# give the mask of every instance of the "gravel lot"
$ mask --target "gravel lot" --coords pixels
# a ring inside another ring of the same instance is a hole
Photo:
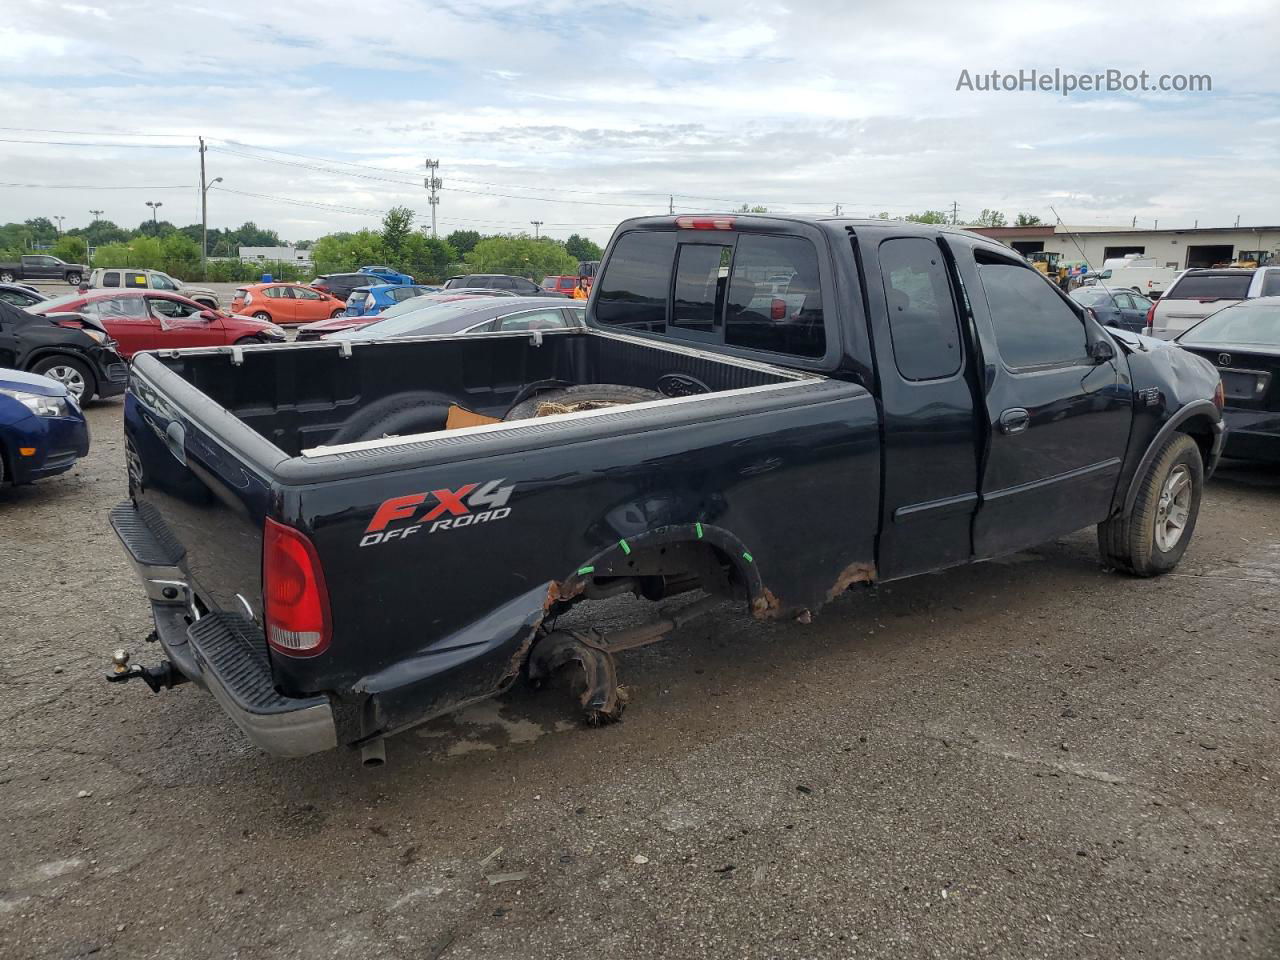
[[[1280,617],[1280,471],[1238,465],[1223,469],[1208,490],[1195,540],[1177,576],[1141,582],[1100,571],[1091,531],[1003,560],[846,595],[810,624],[757,625],[735,608],[621,660],[632,701],[624,723],[600,731],[581,728],[565,696],[523,690],[388,743],[388,766],[369,772],[347,750],[297,761],[271,760],[248,745],[209,697],[188,686],[155,697],[140,684],[111,688],[101,680],[111,649],[122,644],[149,663],[147,608],[104,517],[125,492],[119,400],[90,407],[94,450],[73,474],[0,494],[0,631],[4,660],[0,761],[0,957],[248,958],[869,957],[1275,958],[1280,952]]]

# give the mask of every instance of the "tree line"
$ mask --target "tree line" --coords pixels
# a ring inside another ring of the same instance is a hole
[[[247,281],[269,271],[276,279],[307,280],[310,275],[353,271],[364,265],[389,265],[427,284],[461,272],[513,274],[539,280],[548,275],[576,273],[578,261],[600,259],[601,247],[576,233],[564,241],[544,237],[536,239],[525,234],[485,234],[472,230],[457,230],[440,239],[414,227],[415,212],[406,207],[393,207],[384,217],[380,228],[328,234],[316,240],[297,243],[296,248],[310,250],[314,266],[303,269],[290,262],[239,262],[237,258],[240,246],[283,246],[278,233],[247,222],[234,229],[209,228],[208,264],[202,271],[200,249],[202,229],[199,223],[180,227],[164,220],[145,220],[129,231],[108,220],[97,219],[87,226],[59,233],[52,220],[42,217],[0,226],[0,261],[10,261],[38,248],[67,262],[88,263],[90,248],[94,248],[92,267],[134,267],[162,270],[182,280]]]

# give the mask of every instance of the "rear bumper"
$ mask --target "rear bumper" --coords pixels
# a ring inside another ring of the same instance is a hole
[[[1280,463],[1280,412],[1252,410],[1227,407],[1223,413],[1227,431],[1227,437],[1222,452],[1227,457]]]
[[[336,748],[337,738],[332,705],[326,696],[295,698],[282,696],[275,687],[264,637],[254,621],[240,614],[219,612],[200,614],[182,568],[184,552],[179,544],[155,529],[145,512],[126,500],[111,511],[110,521],[150,600],[157,637],[173,666],[189,679],[209,692],[250,741],[270,754],[288,757],[301,756]]]

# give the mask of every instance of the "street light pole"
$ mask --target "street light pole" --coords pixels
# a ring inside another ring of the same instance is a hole
[[[60,237],[61,233],[61,224],[67,218],[64,216],[58,216],[56,215],[51,218],[57,221],[57,233]]]
[[[529,222],[535,227],[535,240],[539,238],[539,234],[540,226],[545,222],[540,220],[533,220]]]
[[[223,178],[219,177],[206,184],[205,179],[205,156],[206,148],[202,137],[200,137],[200,171],[202,226],[202,245],[201,256],[202,278],[207,280],[207,193],[217,182],[222,182]]]
[[[93,222],[97,222],[105,211],[98,209],[89,211],[93,218]]]
[[[158,223],[157,212],[159,207],[163,205],[163,203],[159,201],[146,201],[146,205],[152,209],[154,233],[158,234]]]

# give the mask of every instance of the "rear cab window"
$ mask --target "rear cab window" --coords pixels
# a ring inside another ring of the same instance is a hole
[[[804,236],[684,230],[633,230],[618,239],[601,276],[597,278],[594,307],[595,321],[604,326],[815,360],[825,357],[828,347],[817,247]]]
[[[1249,273],[1239,274],[1192,274],[1182,277],[1165,295],[1163,299],[1242,299],[1246,298],[1252,277]]]

